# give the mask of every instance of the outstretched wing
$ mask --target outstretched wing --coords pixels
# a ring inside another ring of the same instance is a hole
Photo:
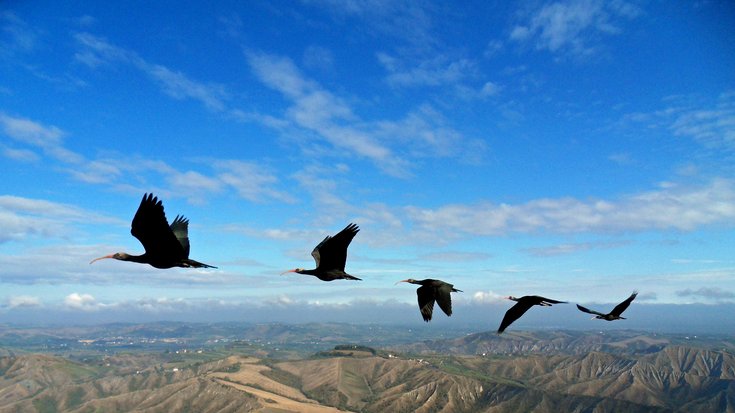
[[[555,300],[539,296],[532,296],[537,299],[538,299],[538,304],[541,305],[548,305],[546,306],[553,304],[567,303],[568,302]]]
[[[618,317],[627,309],[630,304],[636,297],[638,293],[634,291],[627,299],[619,304],[612,310],[610,314],[616,317]]]
[[[499,328],[497,332],[501,333],[510,325],[519,318],[534,304],[527,300],[520,300],[506,312]]]
[[[432,317],[435,300],[434,293],[435,295],[435,288],[430,286],[426,285],[418,288],[417,291],[418,303],[422,317],[423,317],[424,321],[429,322]]]
[[[333,270],[335,269],[344,271],[347,254],[347,249],[350,243],[359,230],[358,226],[351,223],[341,231],[332,237],[328,236],[318,245],[312,250],[312,255],[316,261],[317,269],[322,271]]]
[[[166,219],[162,202],[151,194],[144,194],[142,201],[133,219],[131,226],[131,234],[140,241],[148,255],[165,259],[178,260],[186,257],[184,248],[175,235],[171,228],[168,224]]]
[[[442,282],[441,286],[435,287],[435,298],[437,303],[444,313],[448,316],[452,316],[451,293],[453,289],[453,285],[446,283]]]
[[[188,236],[188,226],[189,220],[178,214],[170,226],[171,230],[182,247],[186,257],[188,257],[190,252],[190,246]]]
[[[320,250],[326,242],[332,237],[328,235],[327,237],[314,248],[311,254],[313,257],[315,261],[317,269],[319,266],[320,268],[321,258]]]
[[[607,315],[593,310],[591,310],[578,304],[577,303],[577,308],[581,311],[591,314],[596,315],[602,316],[603,317]]]

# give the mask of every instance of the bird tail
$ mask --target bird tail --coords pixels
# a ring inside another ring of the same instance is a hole
[[[217,267],[206,264],[190,259],[185,259],[184,263],[186,267],[201,268],[214,268],[216,269]]]

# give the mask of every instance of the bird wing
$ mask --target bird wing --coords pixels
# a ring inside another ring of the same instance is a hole
[[[591,310],[578,304],[577,305],[578,309],[581,311],[591,314],[602,316],[606,316],[607,315],[593,310]]]
[[[534,305],[533,303],[527,300],[520,300],[506,312],[499,328],[498,329],[498,333],[502,333],[505,329],[524,314],[530,307]]]
[[[546,303],[548,304],[552,304],[567,303],[567,302],[555,300],[539,296],[532,296],[538,299],[538,304]]]
[[[442,310],[447,316],[451,316],[452,312],[451,297],[451,292],[453,288],[453,285],[447,283],[441,282],[442,284],[435,288],[435,299],[439,306]]]
[[[629,297],[624,301],[619,304],[612,310],[610,314],[614,316],[618,317],[627,309],[630,304],[636,297],[638,293],[637,292],[633,292],[630,297]]]
[[[311,254],[315,260],[316,266],[317,267],[321,266],[320,265],[321,256],[320,254],[320,250],[326,242],[332,237],[328,235],[327,237],[314,248]]]
[[[418,304],[424,321],[429,322],[432,317],[435,300],[435,291],[433,287],[429,286],[422,286],[417,289]]]
[[[131,234],[141,242],[147,254],[158,257],[170,259],[177,259],[186,258],[185,252],[183,247],[167,222],[162,202],[151,194],[145,194],[131,224]]]
[[[173,222],[171,223],[170,228],[173,233],[181,245],[184,251],[186,257],[189,257],[190,247],[188,236],[188,228],[189,220],[183,217],[184,216],[177,215]]]
[[[318,245],[312,250],[312,255],[316,261],[317,269],[324,271],[333,269],[344,270],[347,256],[347,249],[350,243],[359,230],[358,226],[351,223],[341,231],[332,237],[328,236]]]

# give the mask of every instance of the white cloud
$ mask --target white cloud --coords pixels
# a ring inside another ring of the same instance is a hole
[[[10,309],[19,308],[24,308],[41,307],[42,305],[40,298],[33,296],[23,295],[18,296],[12,296],[8,298],[6,303],[6,307]]]
[[[542,247],[527,248],[523,250],[533,256],[544,257],[570,254],[584,251],[617,248],[630,244],[630,241],[617,241],[613,242],[609,241],[599,241],[597,242],[571,243]]]
[[[715,179],[705,186],[695,187],[673,186],[624,197],[618,200],[580,200],[572,198],[540,199],[517,205],[484,203],[473,205],[448,205],[434,209],[407,207],[406,214],[421,229],[432,232],[438,232],[455,237],[459,234],[490,235],[544,231],[563,233],[601,231],[610,232],[640,231],[653,229],[690,231],[702,226],[717,224],[735,225],[735,183],[726,179]]]
[[[80,294],[75,292],[65,297],[64,301],[64,305],[68,308],[73,310],[90,311],[95,311],[105,307],[105,304],[99,303],[92,295],[88,294]]]
[[[214,169],[218,171],[217,179],[223,183],[233,188],[243,198],[254,202],[258,202],[267,199],[272,199],[285,202],[295,202],[293,197],[286,192],[280,191],[273,188],[278,182],[278,178],[272,173],[267,170],[264,166],[249,162],[237,160],[219,160],[214,162]]]
[[[494,291],[476,291],[472,296],[472,302],[478,304],[492,304],[504,302],[506,297],[493,292]]]
[[[164,92],[177,99],[184,99],[189,98],[200,101],[209,109],[216,111],[222,111],[226,109],[224,101],[227,97],[224,87],[216,84],[206,84],[192,80],[180,72],[176,72],[160,65],[151,65],[146,63],[140,65],[140,68],[157,80],[162,85]]]
[[[702,287],[696,290],[689,288],[675,292],[679,297],[698,297],[719,302],[726,301],[731,301],[735,300],[735,293],[723,289],[718,287]]]
[[[669,128],[678,136],[689,136],[709,148],[717,150],[727,150],[735,153],[735,92],[723,94],[713,108],[699,109],[690,108],[676,112]]]
[[[636,17],[640,12],[636,7],[622,1],[608,2],[601,0],[569,0],[546,4],[529,16],[527,21],[515,26],[510,33],[510,39],[519,42],[525,42],[534,41],[536,49],[547,49],[552,52],[567,50],[575,54],[587,54],[593,52],[595,47],[593,43],[599,35],[617,34],[621,30],[615,21],[622,19],[630,19]]]
[[[85,183],[100,184],[116,183],[123,177],[137,176],[142,184],[148,180],[143,175],[151,178],[151,172],[159,176],[171,189],[172,193],[187,194],[190,202],[200,202],[207,194],[219,192],[226,187],[231,187],[243,198],[253,201],[261,201],[271,199],[289,202],[294,201],[287,193],[274,189],[279,180],[260,165],[250,162],[224,159],[206,162],[211,169],[210,174],[194,170],[180,171],[162,161],[140,158],[135,154],[117,158],[111,157],[89,160],[80,155],[65,148],[62,139],[65,134],[61,129],[55,126],[47,126],[29,119],[10,116],[0,112],[0,130],[6,135],[21,143],[42,149],[44,154],[64,164],[63,170],[74,178]],[[29,149],[4,148],[3,153],[14,160],[31,161],[40,159],[39,155]]]
[[[286,58],[260,53],[247,53],[247,59],[254,72],[264,84],[280,92],[292,102],[285,114],[295,125],[315,133],[325,141],[337,148],[371,160],[388,173],[399,175],[405,174],[406,163],[395,155],[389,148],[378,141],[366,131],[356,126],[344,123],[348,120],[359,125],[350,107],[341,99],[321,87],[315,82],[304,77],[292,61]]]
[[[344,23],[347,16],[360,18],[370,28],[369,33],[377,33],[393,37],[398,40],[419,48],[423,48],[431,45],[435,42],[432,35],[433,22],[432,15],[436,14],[434,9],[437,5],[430,3],[407,0],[380,0],[358,1],[326,0],[310,0],[306,2],[321,5],[332,11],[337,18],[337,23]]]
[[[457,84],[462,80],[475,75],[479,72],[475,62],[468,59],[461,59],[450,61],[446,58],[442,56],[434,57],[430,59],[421,60],[416,64],[409,68],[404,67],[407,62],[384,53],[378,53],[377,59],[389,73],[387,80],[389,84],[396,86],[408,87],[417,86],[435,86],[451,84]]]
[[[34,152],[30,150],[24,149],[18,149],[3,147],[3,153],[7,158],[23,162],[36,162],[40,160],[40,156]]]
[[[11,59],[15,53],[28,53],[33,51],[37,46],[39,38],[38,31],[29,26],[26,22],[10,11],[2,11],[0,14],[0,26],[5,35],[0,38],[0,57]]]
[[[92,68],[98,67],[105,64],[118,63],[129,64],[145,73],[159,83],[165,93],[177,99],[191,98],[200,102],[213,111],[222,112],[228,110],[225,102],[228,97],[224,87],[217,84],[209,84],[193,80],[184,74],[170,69],[162,65],[150,63],[134,52],[115,46],[104,39],[88,33],[79,33],[74,36],[82,49],[74,56],[78,61]]]
[[[5,135],[18,142],[39,148],[48,155],[58,160],[69,163],[79,163],[83,161],[83,157],[76,153],[68,150],[63,147],[63,142],[62,138],[64,134],[62,130],[55,126],[46,126],[38,122],[23,118],[11,116],[4,113],[0,112],[0,128]],[[17,149],[16,152],[6,152],[6,155],[18,154]],[[25,150],[26,157],[29,151]]]
[[[0,199],[0,228],[4,229],[0,233],[0,243],[15,240],[21,240],[33,236],[57,238],[67,236],[72,223],[109,222],[115,221],[96,213],[68,205],[44,200],[2,195]]]

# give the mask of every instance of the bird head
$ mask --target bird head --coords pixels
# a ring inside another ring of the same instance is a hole
[[[399,281],[395,283],[397,285],[398,283],[405,282],[415,284],[417,284],[416,280],[412,279],[409,278],[409,279]]]
[[[515,301],[518,301],[518,298],[513,296],[508,296],[504,298]]]
[[[97,258],[91,261],[90,264],[102,259],[115,259],[125,261],[130,257],[130,255],[126,253],[122,252],[117,252],[119,253],[116,253]]]
[[[300,273],[305,270],[302,268],[297,268],[293,269],[285,271],[279,275],[284,275],[288,273]]]

